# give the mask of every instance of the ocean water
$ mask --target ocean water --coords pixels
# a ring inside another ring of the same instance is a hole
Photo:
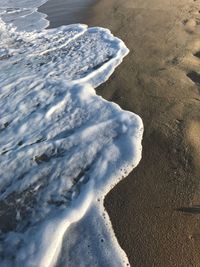
[[[23,31],[23,30],[28,31],[40,30],[45,28],[49,25],[49,21],[47,20],[46,19],[47,15],[43,13],[38,12],[38,7],[48,1],[46,0],[14,0],[1,0],[0,3],[0,16],[2,20],[6,23],[12,23],[15,28],[16,26],[18,30]]]
[[[103,203],[105,195],[138,164],[141,158],[141,142],[143,131],[142,119],[135,114],[122,110],[119,106],[96,95],[95,88],[107,80],[128,53],[128,49],[121,40],[113,36],[109,30],[101,28],[89,28],[85,25],[77,24],[46,30],[49,24],[44,14],[38,12],[38,8],[45,1],[19,0],[1,0],[0,39],[0,172],[0,266],[39,267],[66,266],[73,267],[129,266],[128,260],[125,253],[120,247],[113,232],[109,217],[104,208]]]

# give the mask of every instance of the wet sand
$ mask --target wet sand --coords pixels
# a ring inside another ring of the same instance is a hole
[[[98,25],[108,28],[117,36],[124,40],[130,50],[129,54],[107,83],[100,87],[97,92],[105,98],[119,104],[122,108],[139,114],[143,118],[145,130],[143,142],[143,157],[138,167],[125,179],[110,192],[106,199],[105,205],[111,219],[113,227],[120,244],[127,254],[131,265],[137,267],[196,267],[200,266],[200,127],[200,67],[200,1],[185,0],[181,1],[148,0],[144,1],[136,0],[115,0],[109,1],[103,0],[95,6],[93,17],[86,22],[90,25]]]
[[[48,2],[47,2],[39,8],[39,12],[46,14],[48,14],[47,18],[50,22],[49,28],[54,28],[63,25],[65,25],[77,23],[85,23],[86,19],[92,16],[92,14],[93,8],[97,1],[98,0],[48,0]]]
[[[168,1],[160,0],[109,0],[100,0],[95,6],[91,5],[89,9],[81,9],[76,16],[54,16],[55,10],[51,5],[52,12],[49,16],[52,28],[64,24],[80,22],[86,23],[90,26],[102,26],[108,28],[117,36],[124,40],[131,52],[118,68],[108,82],[97,89],[98,93],[108,100],[116,102],[124,109],[129,110],[140,115],[144,122],[143,157],[138,167],[125,179],[112,190],[106,199],[105,205],[111,219],[113,227],[120,244],[125,251],[132,267],[200,267],[200,141],[200,18],[200,0],[172,0]],[[46,11],[43,5],[39,11]],[[49,5],[53,4],[49,1]]]

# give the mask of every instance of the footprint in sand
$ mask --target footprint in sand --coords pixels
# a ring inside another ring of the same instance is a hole
[[[191,145],[194,156],[194,160],[197,165],[195,166],[199,166],[200,162],[200,140],[199,136],[200,126],[200,122],[198,120],[194,120],[189,122],[188,123],[186,129],[186,136],[189,143]],[[195,200],[198,201],[198,199]]]
[[[195,29],[196,26],[200,25],[200,18],[189,18],[191,19],[186,19],[182,22],[185,27],[185,31],[190,34],[194,33]]]
[[[200,16],[199,18],[200,10],[198,8],[197,3],[196,3],[191,7],[191,11],[190,9],[189,13],[191,17],[186,19],[182,21],[183,26],[184,24],[185,30],[186,32],[190,34],[194,33],[195,31],[195,27],[199,25],[200,25]],[[193,0],[193,2],[197,2],[197,0]]]
[[[199,70],[200,64],[200,42],[196,40],[196,43],[193,39],[190,49],[194,51],[191,55],[188,55],[186,56],[184,61],[187,66],[186,66],[188,70],[188,63],[191,67],[189,71],[187,71],[187,77],[194,83],[199,86],[200,86],[200,74]],[[194,7],[188,12],[194,17],[186,19],[182,21],[183,24],[186,32],[190,34],[192,34],[196,32],[197,30],[197,26],[200,26],[200,16],[199,18],[200,10],[197,9],[199,8]],[[193,0],[193,2],[197,2],[197,0]]]
[[[195,71],[191,71],[187,73],[187,77],[191,79],[195,84],[200,85],[200,74]]]
[[[191,66],[190,65],[191,69],[187,74],[187,77],[190,78],[191,81],[197,85],[200,86],[200,75],[199,71],[200,63],[200,50],[197,50],[197,51],[192,54],[194,55],[188,56],[188,60],[187,61]]]
[[[193,54],[193,55],[198,58],[200,59],[200,51],[198,51]]]

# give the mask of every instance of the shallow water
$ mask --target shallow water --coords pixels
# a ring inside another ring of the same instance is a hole
[[[117,242],[108,216],[103,205],[105,195],[138,164],[141,158],[141,143],[143,128],[141,119],[135,114],[122,110],[119,106],[96,95],[95,88],[107,80],[129,51],[121,40],[113,36],[109,30],[101,28],[89,28],[85,25],[76,24],[47,30],[43,28],[49,25],[44,13],[37,12],[37,8],[46,0],[20,0],[16,6],[9,0],[3,0],[5,5],[0,14],[0,67],[1,71],[0,80],[0,178],[0,238],[3,244],[3,251],[0,244],[0,267],[20,266],[25,267],[39,267],[66,266],[75,267],[128,266],[128,258]],[[57,15],[57,22],[51,23],[50,27],[77,22],[84,22],[74,15],[85,10],[90,1],[59,2],[44,12]],[[61,2],[69,5],[65,12]],[[7,221],[13,223],[5,227]],[[91,4],[88,13],[93,9]],[[71,12],[71,17],[66,15]]]
[[[47,18],[50,22],[49,28],[59,27],[58,26],[71,24],[78,23],[85,23],[85,19],[91,16],[93,11],[93,8],[97,1],[98,0],[56,0],[58,1],[52,0],[48,0],[44,5],[40,7],[38,11],[44,13],[48,15]]]

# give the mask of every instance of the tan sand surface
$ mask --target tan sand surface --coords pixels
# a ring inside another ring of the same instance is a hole
[[[106,200],[106,208],[111,218],[113,227],[120,244],[127,254],[132,267],[200,267],[200,261],[200,1],[186,0],[102,0],[95,6],[93,16],[87,24],[102,26],[108,28],[116,35],[123,39],[130,50],[130,53],[108,82],[98,89],[98,93],[107,99],[116,102],[123,108],[139,114],[144,122],[145,130],[143,144],[143,158],[139,166],[110,193]]]

